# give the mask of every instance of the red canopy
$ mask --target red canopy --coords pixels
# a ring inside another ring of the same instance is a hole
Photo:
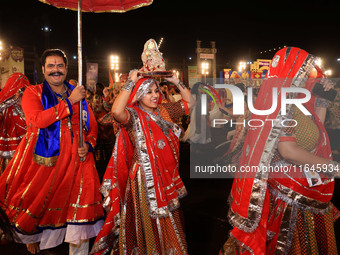
[[[152,4],[153,0],[82,0],[82,11],[89,12],[120,12],[122,13],[134,9]],[[77,10],[78,6],[78,0],[38,0],[44,3],[49,4],[58,8],[65,8],[73,10]]]

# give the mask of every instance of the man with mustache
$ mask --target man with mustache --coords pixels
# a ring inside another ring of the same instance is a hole
[[[85,95],[85,90],[83,86],[74,87],[65,81],[67,73],[67,58],[63,51],[56,49],[49,49],[44,52],[41,59],[42,63],[42,69],[45,79],[43,84],[33,86],[24,93],[22,101],[22,107],[26,117],[27,131],[8,166],[0,178],[0,201],[21,241],[27,245],[28,251],[34,254],[43,249],[55,247],[64,241],[70,243],[70,254],[88,254],[89,239],[97,235],[103,223],[103,213],[99,188],[100,184],[92,152],[96,142],[98,130],[96,121],[93,112],[84,99]],[[84,145],[80,145],[79,118],[79,101],[83,106],[83,137]]]

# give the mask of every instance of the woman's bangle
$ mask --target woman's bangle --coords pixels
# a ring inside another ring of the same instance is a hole
[[[184,84],[180,79],[179,81],[176,85],[176,86],[178,89],[182,88],[180,89],[185,89],[186,88]]]
[[[123,85],[122,89],[127,91],[128,92],[132,91],[135,85],[135,82],[132,80],[127,80],[125,84]]]

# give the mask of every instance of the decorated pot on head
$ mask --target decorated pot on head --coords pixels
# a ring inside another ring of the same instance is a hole
[[[171,71],[166,71],[165,67],[165,63],[162,55],[163,55],[159,50],[158,46],[155,40],[154,39],[150,39],[145,43],[143,52],[141,57],[143,62],[143,67],[139,70],[139,74],[144,77],[169,77],[173,76]]]

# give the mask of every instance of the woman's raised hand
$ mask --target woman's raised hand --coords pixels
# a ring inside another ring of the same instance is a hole
[[[175,74],[174,73],[171,77],[167,77],[164,79],[176,85],[179,83],[179,80]]]

